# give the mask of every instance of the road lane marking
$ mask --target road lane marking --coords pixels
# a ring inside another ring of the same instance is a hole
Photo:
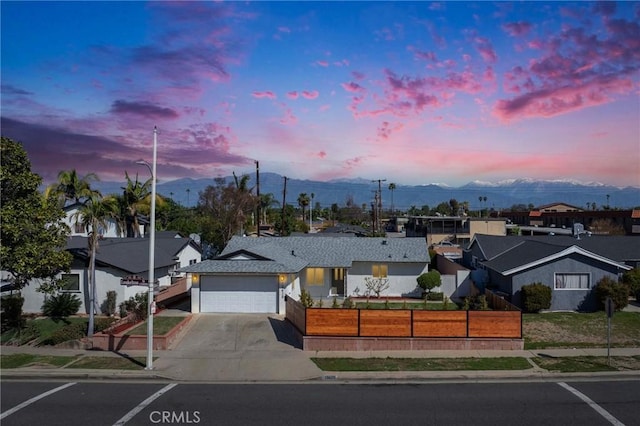
[[[563,382],[558,382],[559,385],[567,390],[588,404],[592,408],[601,415],[608,421],[613,425],[618,426],[626,426],[607,411],[587,396],[581,392],[567,384]]]
[[[74,385],[77,383],[75,382],[71,382],[48,391],[43,393],[28,400],[20,404],[13,408],[8,410],[0,415],[0,420],[5,418],[19,410],[26,407],[31,404],[52,394]]]
[[[177,386],[177,382],[166,386],[150,396],[116,422],[113,426],[120,426],[125,424],[141,411],[154,401],[156,399],[173,388],[173,387]]]

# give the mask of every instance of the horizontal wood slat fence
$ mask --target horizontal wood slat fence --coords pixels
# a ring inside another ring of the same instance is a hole
[[[304,336],[361,337],[414,337],[491,338],[522,339],[522,311],[442,311],[395,309],[389,310],[348,309],[340,308],[306,308],[299,302],[287,297],[286,306],[286,317]]]

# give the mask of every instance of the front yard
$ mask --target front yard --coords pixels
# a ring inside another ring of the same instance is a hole
[[[587,313],[553,312],[551,313],[523,314],[523,336],[525,340],[525,349],[559,348],[607,347],[607,319],[604,312]],[[611,319],[611,347],[640,347],[640,312],[615,312]]]

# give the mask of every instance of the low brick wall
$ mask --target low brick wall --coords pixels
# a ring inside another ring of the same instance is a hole
[[[126,335],[125,333],[132,328],[139,324],[133,324],[132,326],[116,334],[100,333],[93,334],[92,343],[92,348],[99,350],[117,351],[130,350],[147,350],[147,335]],[[191,320],[192,315],[189,315],[168,333],[161,336],[153,336],[153,341],[152,345],[154,350],[164,350],[171,349],[174,343]]]
[[[391,338],[369,337],[336,337],[314,336],[301,336],[303,343],[303,350],[308,351],[381,351],[404,350],[524,350],[524,339],[461,338]]]

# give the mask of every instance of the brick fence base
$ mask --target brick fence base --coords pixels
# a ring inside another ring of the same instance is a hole
[[[97,333],[92,337],[92,349],[113,351],[132,350],[142,350],[147,349],[147,335],[125,335],[127,330],[123,330],[117,334]],[[171,348],[175,340],[179,337],[181,332],[185,329],[191,320],[192,316],[191,314],[184,319],[175,327],[166,334],[161,336],[157,335],[153,337],[152,344],[154,350],[166,350]],[[130,328],[137,326],[137,323]]]
[[[337,337],[315,336],[301,336],[303,344],[303,350],[308,351],[374,351],[397,350],[524,350],[524,339],[463,338],[411,338]]]

